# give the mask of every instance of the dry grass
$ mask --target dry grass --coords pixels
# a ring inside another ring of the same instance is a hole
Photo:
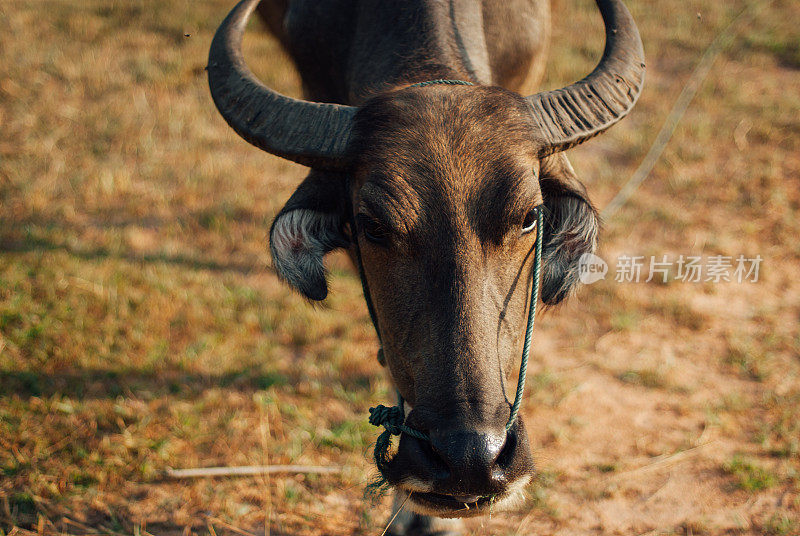
[[[6,1],[0,5],[0,408],[0,532],[170,533],[380,534],[388,513],[388,499],[373,505],[361,499],[370,472],[369,447],[377,435],[364,418],[369,405],[391,399],[388,386],[373,358],[376,346],[357,280],[341,257],[334,257],[331,298],[314,308],[276,281],[265,245],[271,219],[303,175],[303,169],[259,152],[238,139],[217,115],[208,95],[203,68],[211,35],[231,1]],[[543,475],[530,489],[528,503],[513,512],[470,522],[473,534],[800,534],[800,282],[800,95],[800,57],[796,28],[800,7],[794,0],[775,0],[738,25],[733,45],[722,54],[649,180],[605,228],[600,254],[609,260],[620,254],[762,255],[765,259],[758,284],[619,284],[610,279],[590,286],[572,303],[543,317],[538,325],[525,415]],[[609,201],[642,157],[697,59],[744,2],[632,2],[631,7],[642,29],[648,60],[648,83],[636,112],[609,134],[570,153],[598,206]],[[583,75],[598,57],[603,32],[591,1],[557,0],[548,88]],[[343,475],[167,481],[160,478],[165,467],[264,464],[340,465]],[[246,54],[261,77],[280,90],[297,94],[297,78],[271,38],[254,30],[246,41]],[[713,441],[713,448],[681,453]]]

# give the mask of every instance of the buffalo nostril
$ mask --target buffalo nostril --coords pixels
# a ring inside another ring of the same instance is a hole
[[[496,465],[501,468],[507,468],[512,462],[518,443],[516,434],[512,428],[507,433],[505,442],[495,462]]]
[[[444,480],[450,477],[450,470],[448,465],[444,459],[435,450],[430,442],[425,440],[421,440],[411,436],[403,435],[401,439],[398,452],[403,450],[407,457],[407,465],[406,469],[411,473],[423,480]]]
[[[449,467],[447,463],[432,446],[430,442],[424,441],[421,449],[423,453],[427,458],[430,464],[432,471],[435,473],[434,477],[438,480],[442,480],[448,478],[450,475]]]

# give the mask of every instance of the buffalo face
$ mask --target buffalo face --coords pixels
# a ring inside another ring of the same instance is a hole
[[[354,140],[359,156],[350,173],[312,172],[277,218],[271,233],[272,254],[279,273],[309,298],[322,299],[327,293],[322,256],[335,247],[347,247],[355,262],[358,250],[390,374],[408,406],[406,424],[431,436],[428,442],[404,435],[385,475],[391,484],[409,493],[416,510],[441,516],[468,516],[511,501],[530,479],[535,468],[521,418],[506,432],[516,382],[509,380],[518,366],[530,292],[536,235],[536,208],[544,203],[543,302],[559,303],[576,284],[577,262],[582,253],[593,251],[597,228],[596,215],[562,155],[539,158],[540,144],[534,137],[526,103],[521,97],[500,88],[411,87],[379,97],[363,106],[356,117]]]

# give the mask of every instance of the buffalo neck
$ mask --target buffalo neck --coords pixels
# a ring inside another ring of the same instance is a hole
[[[304,64],[298,56],[308,59],[309,55],[326,63],[329,69],[317,70],[311,78],[304,75],[306,96],[317,100],[358,106],[375,95],[421,81],[436,79],[452,79],[468,81],[477,84],[492,84],[492,77],[483,26],[483,8],[479,0],[406,0],[395,2],[381,2],[381,9],[377,10],[371,5],[379,0],[366,0],[359,2],[342,2],[340,8],[349,10],[351,30],[337,36],[336,44],[327,50],[307,50],[307,43],[289,44],[289,49],[299,66]]]

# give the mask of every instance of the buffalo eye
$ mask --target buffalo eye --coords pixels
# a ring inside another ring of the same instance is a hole
[[[521,232],[523,234],[527,234],[535,229],[538,221],[538,217],[539,207],[536,207],[528,212],[523,220]]]
[[[386,245],[388,238],[388,232],[382,224],[371,216],[364,214],[357,214],[357,225],[367,240],[377,245]]]

